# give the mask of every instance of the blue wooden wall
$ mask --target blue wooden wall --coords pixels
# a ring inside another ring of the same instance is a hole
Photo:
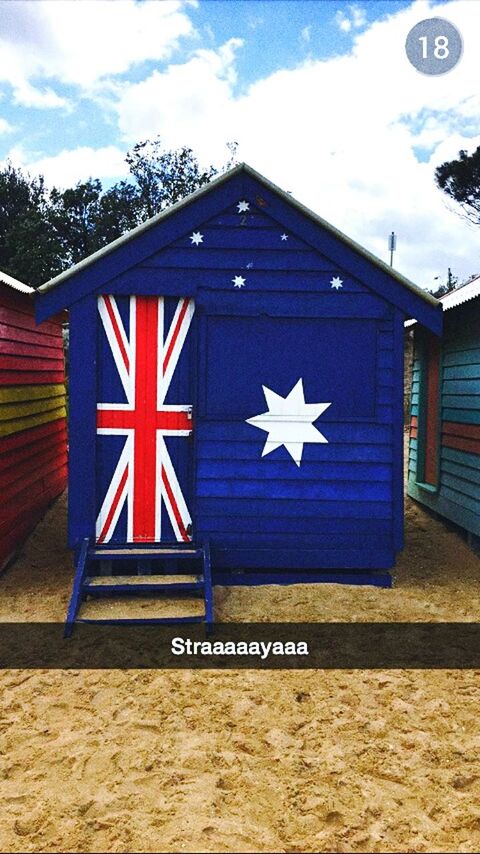
[[[415,336],[409,453],[408,495],[476,535],[480,535],[480,301],[476,299],[444,313],[445,330],[441,353],[441,376],[440,415],[438,428],[440,449],[438,486],[435,490],[421,485],[422,462],[425,451],[421,425],[425,417],[425,403],[422,386],[425,370],[423,359],[423,333],[417,329]]]

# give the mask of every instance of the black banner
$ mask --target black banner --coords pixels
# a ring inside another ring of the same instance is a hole
[[[209,632],[203,624],[189,626],[76,624],[72,637],[64,639],[64,625],[51,623],[0,623],[0,668],[107,669],[139,669],[148,668],[187,669],[480,669],[480,623],[380,623],[227,623],[214,625]]]

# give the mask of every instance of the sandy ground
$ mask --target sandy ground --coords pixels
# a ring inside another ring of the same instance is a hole
[[[102,671],[7,671],[1,672],[2,697],[0,705],[0,850],[7,852],[157,852],[318,852],[480,851],[480,671]],[[224,589],[216,590],[216,615],[219,620],[381,620],[478,620],[480,609],[480,562],[457,534],[408,501],[405,550],[398,564],[395,589],[389,590],[331,585]],[[65,551],[65,501],[60,499],[30,538],[17,562],[3,575],[0,585],[0,620],[64,620],[72,574],[70,555]]]

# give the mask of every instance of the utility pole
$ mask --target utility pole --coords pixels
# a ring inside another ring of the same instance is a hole
[[[393,267],[393,253],[396,248],[396,236],[394,232],[395,231],[392,231],[389,237],[389,241],[390,259],[390,266]]]

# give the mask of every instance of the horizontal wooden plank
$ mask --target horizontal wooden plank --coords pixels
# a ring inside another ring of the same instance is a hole
[[[256,230],[260,228],[275,228],[271,217],[264,216],[258,209],[252,209],[246,213],[246,215],[231,212],[230,208],[215,215],[206,222],[202,228],[209,229],[213,227],[231,227],[243,232],[247,230]],[[278,230],[284,231],[285,229],[278,223]]]
[[[417,439],[418,437],[418,429],[415,427],[411,427],[410,430],[410,437],[413,439]]]
[[[379,502],[390,502],[392,498],[392,491],[391,484],[383,482],[373,482],[369,483],[349,481],[341,481],[320,483],[313,481],[302,483],[297,483],[284,479],[279,479],[275,481],[222,481],[197,478],[197,495],[201,497],[249,498],[267,498],[274,503],[276,499],[284,498],[307,502],[321,500],[333,501],[360,502],[367,500]]]
[[[223,515],[219,505],[218,516],[202,516],[202,523],[206,532],[224,532],[232,534],[237,532],[246,534],[267,532],[294,535],[298,533],[309,534],[328,537],[341,535],[347,537],[362,535],[366,537],[389,537],[392,533],[392,520],[376,518],[323,518],[320,524],[311,517],[305,517],[300,515],[292,516],[272,516],[266,517],[258,515]]]
[[[35,330],[27,330],[4,323],[0,323],[0,339],[9,340],[13,340],[25,343],[29,343],[40,346],[46,346],[63,349],[63,338],[60,327],[55,334],[46,333],[43,329],[43,324],[38,325]]]
[[[471,409],[453,409],[449,407],[444,407],[442,411],[442,415],[446,422],[447,421],[471,424],[480,424],[480,410],[476,411]]]
[[[458,490],[452,489],[446,486],[442,486],[442,496],[459,506],[476,514],[479,515],[479,504],[478,497],[474,498],[467,496]]]
[[[49,471],[55,461],[59,464],[64,465],[67,461],[67,456],[66,445],[62,447],[55,447],[44,450],[39,450],[36,455],[23,460],[18,460],[16,465],[0,472],[0,488],[2,492],[14,484],[19,484],[20,490],[29,479],[33,473]]]
[[[32,443],[22,445],[2,454],[0,450],[0,475],[12,469],[16,471],[17,467],[28,461],[29,465],[34,466],[35,460],[43,454],[50,452],[58,454],[62,453],[66,448],[66,430],[53,433],[36,440]]]
[[[464,438],[452,435],[442,435],[442,446],[459,450],[462,450],[471,453],[476,453],[480,454],[480,440]]]
[[[390,481],[392,477],[392,466],[366,462],[337,463],[332,461],[324,462],[311,462],[300,468],[296,466],[292,460],[278,461],[274,458],[264,458],[253,461],[242,461],[238,460],[230,461],[229,459],[200,461],[197,466],[197,479],[220,479],[224,481],[235,480],[253,480],[263,477],[265,481],[288,480],[303,484],[310,480],[321,480],[325,481],[335,480],[362,481],[377,482]]]
[[[64,369],[64,362],[63,358],[37,357],[13,356],[0,354],[0,370],[19,371],[60,371]]]
[[[8,493],[8,502],[4,505],[0,507],[0,525],[22,515],[25,507],[29,502],[33,502],[40,498],[48,486],[49,482],[55,482],[60,481],[66,476],[67,468],[66,464],[58,465],[50,463],[48,467],[39,475],[36,473],[32,474],[31,480],[23,485],[23,489],[18,489],[19,484],[13,484],[6,488],[5,492]]]
[[[224,569],[239,569],[237,567],[257,569],[261,568],[290,569],[297,571],[302,568],[323,569],[387,569],[393,567],[395,558],[392,550],[377,547],[370,549],[260,549],[241,549],[237,548],[223,549],[218,548],[212,549],[213,564],[217,570]]]
[[[449,421],[444,421],[442,425],[442,433],[446,435],[452,435],[476,439],[480,439],[480,425],[460,423]]]
[[[365,549],[371,551],[379,544],[375,536],[358,533],[354,534],[336,534],[276,532],[242,532],[212,531],[209,526],[208,531],[199,531],[199,537],[209,536],[211,548],[225,548],[229,547],[255,549],[273,548],[278,549],[297,549],[301,560],[300,552],[304,549],[319,549],[333,551],[339,549]],[[381,549],[392,548],[392,535],[382,537]]]
[[[0,354],[24,356],[32,358],[38,358],[41,363],[45,359],[63,359],[63,349],[60,347],[40,346],[28,343],[21,342],[13,340],[0,339]]]
[[[471,453],[461,450],[450,448],[446,446],[442,446],[441,455],[442,462],[444,461],[451,461],[460,465],[473,469],[480,469],[480,455],[478,454]]]
[[[449,380],[471,380],[473,379],[478,380],[480,377],[480,364],[476,363],[468,363],[470,364],[445,366],[443,370],[443,377],[444,381]]]
[[[43,399],[65,395],[65,385],[58,382],[57,384],[25,386],[15,387],[0,387],[0,404],[5,403],[11,403],[19,401],[26,401],[39,399]]]
[[[331,278],[331,262],[312,250],[307,250],[300,252],[287,248],[267,249],[250,247],[242,248],[217,249],[213,248],[212,249],[206,240],[192,252],[192,248],[174,247],[167,248],[151,256],[143,263],[141,267],[176,268],[184,270],[193,269],[201,269],[207,273],[211,270],[224,270],[228,272],[235,270],[240,273],[247,272],[251,274],[258,270],[274,270],[291,271],[302,270],[327,272]],[[357,286],[355,290],[364,290]],[[349,287],[346,281],[345,286]]]
[[[375,444],[353,445],[329,443],[322,447],[322,456],[326,461],[339,462],[370,462],[383,463],[390,462],[392,458],[392,450],[390,444]],[[225,459],[250,461],[258,460],[258,443],[251,442],[223,441],[209,441],[204,439],[197,442],[196,456],[198,460],[221,460]]]
[[[32,429],[27,429],[23,431],[7,437],[0,438],[0,455],[3,456],[15,449],[35,443],[44,437],[59,434],[66,435],[66,421],[64,417],[56,420],[37,426]]]
[[[480,465],[475,468],[472,468],[466,465],[459,464],[453,461],[444,458],[441,465],[442,469],[442,475],[441,479],[444,484],[449,485],[448,480],[445,479],[445,475],[454,479],[460,479],[477,485],[476,493],[479,494],[478,486],[480,483]]]
[[[201,287],[196,296],[196,302],[197,310],[212,315],[228,316],[232,314],[236,315],[253,316],[257,314],[265,314],[269,316],[302,317],[323,317],[325,299],[319,302],[317,290],[309,293],[297,288],[295,291],[282,292],[276,289],[263,293],[259,291],[253,291],[249,292],[248,300],[238,301],[238,290],[222,290],[220,300],[218,290],[212,291]],[[336,300],[336,311],[341,317],[345,304],[345,300]],[[328,293],[323,295],[328,298]],[[330,300],[328,305],[333,305]]]
[[[356,444],[389,444],[392,436],[392,427],[388,425],[369,423],[361,423],[355,422],[349,423],[328,421],[329,435],[329,444],[348,444],[352,446]],[[253,442],[258,446],[259,441],[258,432],[251,429],[251,425],[234,422],[218,422],[202,420],[197,423],[197,440],[220,441],[224,440]],[[326,428],[327,420],[322,424]]]
[[[316,500],[300,502],[291,498],[274,500],[252,498],[246,502],[244,498],[208,497],[199,496],[197,503],[198,524],[203,528],[202,518],[225,516],[260,516],[266,519],[272,517],[295,517],[319,519],[336,519],[365,518],[392,519],[392,506],[391,502],[370,501],[366,500],[359,502]],[[320,525],[324,523],[313,522]]]
[[[0,423],[0,437],[10,435],[36,426],[42,424],[62,418],[66,417],[66,412],[65,407],[60,407],[46,412],[5,422]]]
[[[63,367],[62,370],[14,371],[8,371],[0,370],[0,386],[7,386],[30,385],[34,384],[45,385],[61,383],[65,381],[65,373]]]
[[[468,350],[447,350],[443,356],[443,363],[445,368],[452,366],[463,365],[476,364],[480,365],[480,348],[476,347],[474,349]]]
[[[473,499],[478,502],[479,489],[477,484],[471,482],[463,479],[457,476],[453,476],[447,472],[442,472],[442,490],[448,489],[453,490],[457,493],[470,499]]]
[[[0,305],[0,324],[5,324],[13,327],[35,331],[44,331],[51,335],[62,335],[61,326],[52,320],[44,321],[40,324],[36,323],[34,317],[8,308],[5,308]]]
[[[17,401],[10,403],[4,403],[0,404],[0,422],[5,422],[19,419],[24,417],[54,410],[65,406],[65,393],[55,397],[50,397],[43,399],[35,399],[31,401]]]
[[[287,240],[281,240],[282,236],[285,232],[281,225],[269,221],[268,224],[258,225],[253,228],[240,227],[238,222],[231,226],[209,224],[207,228],[202,227],[198,229],[203,236],[203,242],[196,247],[190,239],[190,235],[186,235],[172,244],[175,248],[188,249],[193,253],[202,253],[205,249],[242,250],[247,251],[251,249],[275,250],[284,249],[290,253],[293,250],[300,252],[304,251],[309,252],[313,251],[311,247],[292,233],[287,234]],[[326,258],[323,263],[328,263]]]
[[[414,428],[418,427],[418,419],[416,416],[412,415],[411,418],[410,425],[413,429]]]
[[[480,384],[477,378],[470,378],[472,379],[456,380],[445,380],[442,385],[443,390],[445,394],[450,395],[460,394],[475,395],[479,396],[479,405],[480,403]]]
[[[469,409],[480,410],[480,399],[478,396],[464,395],[444,395],[442,398],[442,405],[451,409],[459,409],[464,410]]]

